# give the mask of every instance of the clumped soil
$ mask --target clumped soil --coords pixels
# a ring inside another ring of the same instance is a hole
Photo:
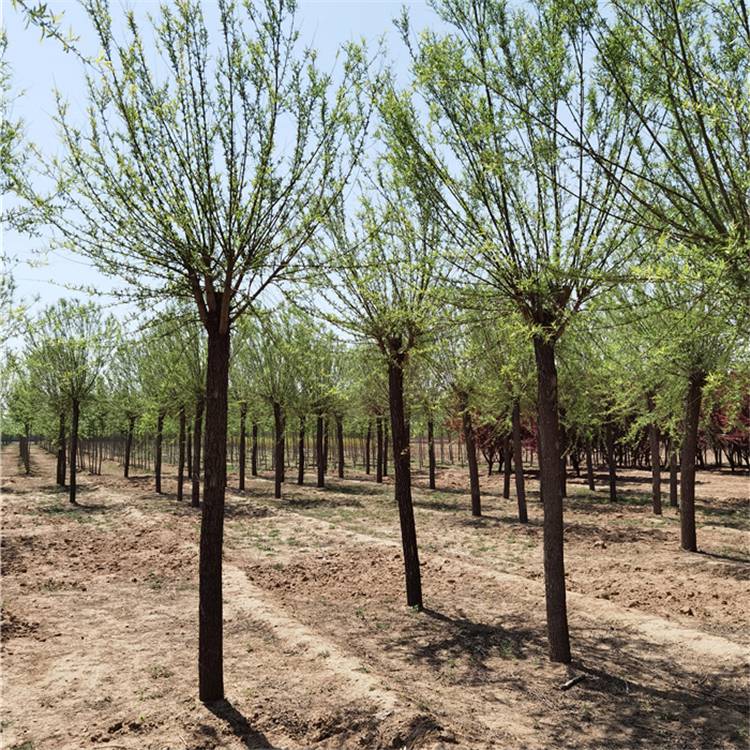
[[[553,665],[546,659],[541,510],[534,474],[529,473],[529,525],[516,523],[515,499],[501,498],[502,477],[482,477],[483,518],[471,518],[466,472],[458,467],[440,470],[435,492],[416,471],[415,505],[426,610],[419,612],[406,608],[398,520],[389,479],[381,486],[357,471],[322,490],[286,483],[282,500],[273,500],[270,476],[249,479],[246,493],[235,492],[236,476],[230,476],[225,535],[225,703],[206,707],[197,700],[197,556],[200,513],[176,501],[174,476],[165,475],[163,496],[155,495],[151,477],[121,478],[119,466],[107,464],[103,476],[81,475],[80,507],[69,506],[65,493],[53,485],[54,458],[33,448],[31,477],[19,471],[14,445],[2,452],[2,747],[11,749],[156,748],[530,748],[743,748],[747,746],[750,561],[747,475],[699,471],[697,493],[699,555],[679,550],[679,517],[666,498],[663,517],[652,515],[647,472],[623,471],[619,502],[609,503],[605,486],[591,494],[581,480],[570,479],[565,503],[567,568],[573,664]],[[566,691],[559,688],[575,675],[585,678]]]

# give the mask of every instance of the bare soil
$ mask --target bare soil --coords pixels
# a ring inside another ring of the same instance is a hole
[[[662,518],[651,514],[648,473],[628,470],[621,479],[621,498],[611,505],[604,486],[592,494],[580,480],[570,480],[565,506],[570,626],[574,659],[569,668],[546,660],[541,513],[536,482],[529,477],[529,525],[515,521],[515,499],[503,500],[500,477],[482,477],[484,517],[472,519],[465,470],[450,468],[439,472],[437,492],[426,489],[426,478],[417,472],[415,501],[426,610],[417,613],[406,607],[397,513],[388,481],[381,487],[357,472],[344,480],[330,479],[326,490],[286,483],[282,501],[273,500],[271,477],[249,478],[247,492],[228,491],[225,539],[225,679],[228,701],[208,708],[197,700],[197,552],[200,512],[176,502],[174,477],[164,477],[165,495],[154,495],[152,477],[121,478],[116,464],[106,465],[104,476],[81,475],[80,507],[69,506],[65,493],[54,486],[54,458],[34,448],[31,476],[24,476],[17,466],[17,446],[2,451],[2,747],[17,750],[105,748],[473,748],[658,748],[747,748],[750,573],[748,475],[700,471],[697,486],[699,555],[680,552],[678,512],[666,505]],[[565,692],[559,687],[577,674],[585,678]]]

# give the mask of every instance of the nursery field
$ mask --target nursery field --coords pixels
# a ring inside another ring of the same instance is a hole
[[[570,665],[550,663],[547,654],[542,553],[542,512],[535,473],[528,471],[529,524],[516,523],[515,499],[502,500],[502,477],[481,477],[484,516],[472,519],[465,469],[439,470],[436,491],[428,491],[426,475],[415,474],[414,503],[424,591],[424,611],[405,607],[399,521],[389,478],[379,486],[360,473],[329,481],[326,490],[286,482],[281,500],[274,499],[272,475],[247,478],[247,491],[238,494],[236,475],[229,475],[224,542],[224,646],[227,701],[204,705],[196,697],[199,511],[176,501],[174,468],[166,467],[161,497],[153,492],[153,476],[122,477],[119,465],[105,462],[102,476],[79,475],[79,508],[55,484],[55,458],[34,445],[29,477],[18,464],[18,446],[2,449],[2,747],[17,750],[104,748],[475,748],[672,748],[700,750],[747,747],[750,564],[747,474],[699,470],[695,486],[700,554],[681,552],[678,512],[666,504],[662,518],[651,513],[650,473],[623,469],[620,501],[610,504],[603,474],[592,494],[581,480],[570,479],[564,503],[567,581],[573,659]],[[562,685],[577,675],[584,678],[564,691]]]

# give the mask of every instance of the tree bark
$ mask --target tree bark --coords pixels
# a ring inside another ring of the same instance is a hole
[[[284,464],[285,458],[284,431],[285,430],[283,408],[279,402],[274,402],[273,405],[275,435],[274,450],[275,475],[274,496],[277,500],[282,497],[281,490],[284,479]]]
[[[77,505],[76,495],[77,487],[78,446],[79,438],[80,403],[77,399],[73,399],[72,404],[72,415],[70,445],[70,475],[69,502],[74,505]]]
[[[185,452],[186,430],[186,417],[184,404],[182,405],[179,412],[179,448],[177,498],[178,502],[182,502],[183,498],[185,467]]]
[[[399,346],[395,346],[388,363],[390,417],[395,469],[394,491],[399,513],[405,571],[407,605],[422,610],[422,600],[421,577],[411,490],[410,451],[408,429],[406,425],[403,386],[403,369],[406,357],[398,351]]]
[[[222,562],[224,510],[226,484],[228,388],[230,353],[230,333],[220,329],[219,321],[213,317],[209,319],[205,414],[204,496],[201,519],[199,581],[199,697],[202,702],[214,702],[224,699],[223,664],[223,629]]]
[[[543,540],[547,622],[550,660],[557,662],[569,663],[571,658],[567,614],[564,557],[563,512],[560,481],[558,391],[554,344],[538,335],[533,338],[538,380],[538,423],[540,466],[540,483],[544,514]]]
[[[509,435],[504,439],[503,446],[504,472],[503,493],[503,499],[510,499],[511,470],[511,436]]]
[[[344,478],[345,474],[345,459],[344,448],[343,425],[343,419],[341,415],[335,415],[336,426],[338,459],[338,478]]]
[[[611,424],[607,424],[605,432],[605,446],[608,469],[609,485],[609,497],[611,503],[617,501],[616,484],[616,462],[614,447],[614,432]]]
[[[649,426],[650,454],[651,469],[652,475],[652,503],[653,513],[657,515],[662,515],[661,490],[661,469],[660,446],[660,432],[658,427],[653,421]],[[649,395],[648,400],[648,404],[649,410],[653,410],[654,406],[653,396]]]
[[[371,422],[372,421],[368,420],[367,430],[366,434],[365,443],[365,473],[369,475],[371,472],[371,449],[372,427]]]
[[[436,488],[436,461],[434,439],[434,423],[432,418],[430,417],[427,422],[428,457],[429,488],[433,490]]]
[[[383,442],[384,438],[383,431],[383,420],[382,416],[378,415],[375,420],[376,426],[376,483],[383,483]]]
[[[202,453],[202,426],[204,406],[204,401],[201,397],[196,403],[195,410],[193,432],[193,455],[191,505],[194,507],[200,507],[200,476]]]
[[[157,494],[161,494],[162,453],[163,443],[163,430],[164,414],[160,411],[157,417],[157,429],[155,451],[155,490]]]
[[[318,413],[316,420],[316,454],[317,476],[317,488],[325,488],[325,469],[324,442],[324,417],[322,413]]]
[[[65,420],[65,412],[61,410],[59,417],[59,426],[58,439],[56,479],[58,485],[64,487],[65,485],[66,469]]]
[[[688,382],[688,388],[685,405],[685,437],[682,449],[682,455],[680,477],[680,498],[681,544],[682,548],[688,551],[697,552],[695,517],[695,490],[696,456],[698,449],[698,430],[703,387],[705,383],[705,374],[701,372],[695,372],[690,375]]]
[[[252,476],[257,477],[258,475],[258,426],[256,422],[253,422],[252,427],[251,463],[251,472]]]
[[[521,436],[520,411],[520,404],[517,398],[513,403],[512,418],[514,462],[519,521],[522,523],[528,523],[528,518],[525,491],[525,484],[523,470],[522,443]]]
[[[589,439],[586,444],[585,452],[586,464],[588,487],[590,491],[595,492],[595,482],[594,478],[592,454],[591,442]]]
[[[299,485],[304,485],[305,461],[305,428],[306,424],[304,415],[300,415],[299,420],[298,449],[298,477],[297,481]]]
[[[382,473],[385,478],[388,474],[388,450],[389,442],[388,427],[388,423],[384,421],[383,426],[383,466]]]
[[[678,460],[677,452],[674,448],[673,441],[670,440],[669,459],[670,485],[670,506],[676,508],[678,507]]]
[[[459,392],[459,404],[462,415],[462,423],[469,470],[472,516],[481,516],[481,503],[478,466],[471,415],[469,410],[468,395],[463,392]]]
[[[247,405],[243,400],[240,405],[240,425],[239,448],[239,478],[238,487],[240,491],[245,491],[246,448],[246,427]]]
[[[128,426],[124,456],[124,466],[123,470],[124,478],[129,478],[133,439],[134,435],[135,417],[131,415],[128,420]]]

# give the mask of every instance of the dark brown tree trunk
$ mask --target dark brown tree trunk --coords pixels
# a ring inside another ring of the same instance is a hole
[[[389,384],[389,404],[395,468],[394,490],[399,513],[405,571],[407,605],[421,610],[422,604],[421,576],[411,490],[410,451],[408,430],[406,425],[403,386],[403,367],[405,363],[405,355],[399,353],[391,355],[388,366]]]
[[[429,418],[427,422],[428,457],[429,488],[434,490],[436,487],[436,463],[434,439],[434,423],[432,418]]]
[[[388,426],[387,422],[383,422],[383,455],[382,472],[384,478],[388,475],[388,449],[389,443]]]
[[[178,502],[182,502],[183,498],[184,485],[185,465],[186,419],[184,404],[179,411],[179,446],[178,469],[178,475],[177,498]]]
[[[257,477],[258,473],[258,426],[256,422],[253,422],[252,427],[251,463],[251,472],[252,476]]]
[[[555,361],[554,343],[539,336],[534,336],[534,344],[538,381],[538,423],[541,495],[544,508],[544,522],[543,535],[547,622],[550,660],[557,662],[569,663],[571,658],[568,627],[565,584],[563,514],[560,479],[560,459],[557,373]]]
[[[517,398],[513,404],[512,416],[514,464],[519,520],[522,523],[528,523],[528,518],[525,494],[525,486],[523,470],[522,446],[520,416],[520,404]]]
[[[245,490],[246,451],[246,427],[247,405],[244,401],[240,403],[240,425],[239,448],[239,481],[238,485],[240,492]]]
[[[61,412],[59,416],[59,426],[58,437],[56,481],[59,486],[65,487],[66,466],[65,413]]]
[[[670,506],[676,508],[678,507],[678,462],[677,452],[674,447],[673,443],[670,439],[669,458],[670,486]]]
[[[338,457],[338,478],[344,478],[345,474],[345,461],[344,448],[343,425],[343,417],[337,414],[335,418],[336,422],[336,433]]]
[[[285,459],[284,430],[285,427],[283,409],[280,403],[274,401],[273,405],[275,438],[274,447],[275,480],[274,491],[274,495],[276,499],[281,499],[281,494],[282,483],[284,480],[284,463]]]
[[[585,452],[586,464],[588,487],[590,491],[595,492],[595,485],[593,468],[592,451],[590,439],[586,444]]]
[[[220,701],[224,698],[223,667],[223,629],[222,562],[224,509],[226,484],[228,391],[228,380],[230,357],[230,333],[220,329],[219,320],[209,319],[207,348],[204,477],[204,494],[201,523],[199,577],[199,697],[205,703]]]
[[[325,467],[324,444],[324,418],[322,413],[318,413],[316,420],[316,453],[317,475],[317,487],[321,488],[325,487]]]
[[[614,433],[612,425],[608,424],[605,430],[605,449],[608,468],[609,486],[609,497],[611,503],[617,501],[616,482],[616,463],[614,439]]]
[[[649,427],[650,455],[652,478],[652,500],[653,514],[662,515],[661,490],[661,469],[660,446],[660,432],[658,426],[652,422]],[[654,405],[653,396],[649,395],[648,400],[648,404],[649,410],[653,410]]]
[[[124,456],[124,470],[123,468],[124,478],[128,478],[129,476],[130,467],[132,450],[132,446],[134,434],[135,416],[130,416],[128,420],[128,426]]]
[[[324,421],[323,442],[323,459],[324,473],[327,474],[328,472],[329,450],[329,419],[327,415]]]
[[[204,399],[199,399],[196,403],[195,410],[193,432],[193,455],[192,478],[191,506],[195,507],[200,507],[200,475],[202,455],[202,426],[204,406]]]
[[[76,497],[77,485],[78,450],[79,438],[80,404],[77,399],[73,399],[72,404],[72,416],[70,442],[70,473],[69,502],[75,506],[77,503]]]
[[[186,464],[187,476],[191,481],[193,472],[192,467],[192,432],[188,427],[186,434]]]
[[[161,411],[157,417],[157,428],[155,450],[155,490],[157,494],[161,493],[162,454],[163,442],[163,429],[164,415]]]
[[[371,448],[372,428],[371,421],[368,419],[368,423],[365,441],[365,473],[369,475],[371,472]]]
[[[383,417],[378,415],[375,420],[376,426],[376,483],[382,483],[383,479],[383,450],[384,446],[383,442],[384,438],[383,431]]]
[[[698,430],[703,387],[705,383],[705,375],[700,372],[690,374],[685,405],[685,437],[682,449],[682,455],[680,477],[680,498],[681,544],[682,548],[688,551],[697,552],[697,547],[695,516],[695,488],[696,456],[698,449]]]
[[[472,421],[469,409],[468,398],[467,393],[459,392],[459,405],[462,415],[462,423],[469,470],[472,516],[481,516],[481,503],[478,466]]]
[[[24,470],[26,475],[30,475],[30,426],[27,421],[24,425],[24,435],[22,443],[23,445],[23,458]]]
[[[304,482],[305,462],[305,416],[301,415],[299,418],[298,454],[298,484],[302,486]]]
[[[510,499],[511,470],[511,438],[509,434],[503,441],[504,478],[503,489],[503,498]]]

